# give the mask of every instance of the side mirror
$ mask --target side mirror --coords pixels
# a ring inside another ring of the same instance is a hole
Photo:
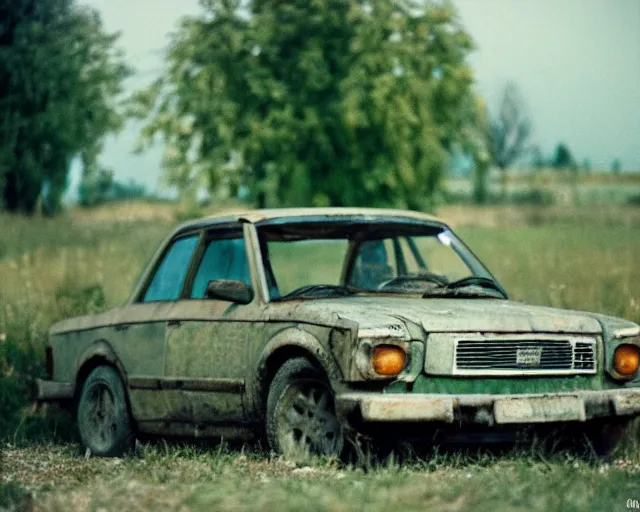
[[[227,301],[240,304],[247,304],[251,302],[253,298],[253,291],[245,282],[234,280],[213,280],[208,282],[205,297],[209,299],[215,299]]]

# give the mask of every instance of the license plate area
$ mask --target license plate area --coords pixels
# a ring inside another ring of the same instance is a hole
[[[496,423],[502,424],[525,423],[538,423],[572,421],[586,421],[586,416],[584,402],[579,396],[571,396],[533,397],[511,398],[499,399],[494,402],[494,416]]]

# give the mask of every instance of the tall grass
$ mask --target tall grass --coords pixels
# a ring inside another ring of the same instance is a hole
[[[58,320],[72,316],[94,313],[120,304],[126,299],[141,268],[154,251],[160,239],[166,235],[169,224],[160,221],[90,223],[72,217],[48,219],[0,216],[0,438],[22,439],[50,437],[55,427],[51,417],[30,414],[33,378],[43,376],[43,353],[49,327]]]
[[[582,223],[557,223],[540,226],[519,226],[496,229],[470,227],[459,230],[462,236],[478,255],[490,268],[514,299],[535,304],[590,311],[621,317],[640,323],[640,227],[603,225],[594,221]]]

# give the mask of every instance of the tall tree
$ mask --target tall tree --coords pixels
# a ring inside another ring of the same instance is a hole
[[[161,133],[165,143],[164,165],[168,181],[184,189],[203,183],[214,193],[223,188],[233,191],[241,184],[248,185],[258,205],[335,205],[390,204],[418,208],[424,207],[437,189],[453,143],[467,144],[471,136],[464,129],[474,123],[465,105],[473,105],[472,76],[466,62],[472,41],[460,26],[453,6],[446,2],[402,0],[255,0],[242,3],[238,0],[201,0],[203,15],[184,19],[169,46],[167,74],[132,98],[132,113],[149,120],[140,137],[142,149]]]
[[[87,169],[93,168],[103,135],[120,127],[123,119],[116,107],[116,98],[121,92],[121,84],[129,72],[115,46],[117,35],[105,33],[99,15],[89,8],[76,6],[73,0],[6,0],[0,4],[0,114],[0,199],[6,210],[32,213],[44,191],[48,210],[55,210],[65,188],[70,161],[76,156],[81,156]]]
[[[492,118],[489,124],[490,147],[494,164],[502,172],[503,184],[503,195],[506,195],[506,176],[508,168],[529,150],[527,143],[532,131],[532,125],[529,117],[526,112],[525,103],[516,85],[510,81],[504,88],[500,105],[498,115]]]
[[[571,152],[566,143],[562,142],[557,145],[555,153],[553,160],[553,165],[556,169],[563,170],[571,168],[575,166],[575,161],[573,156]]]

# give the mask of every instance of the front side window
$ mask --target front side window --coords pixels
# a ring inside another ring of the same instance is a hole
[[[228,238],[218,238],[210,240],[207,245],[194,280],[190,297],[198,299],[205,298],[208,282],[215,280],[234,280],[244,282],[247,286],[251,286],[251,282],[249,266],[244,239],[240,230],[236,233],[227,233]]]
[[[164,301],[178,300],[182,291],[190,264],[192,258],[199,239],[199,235],[192,235],[175,240],[168,250],[166,251],[160,264],[157,268],[143,298],[143,302]]]

